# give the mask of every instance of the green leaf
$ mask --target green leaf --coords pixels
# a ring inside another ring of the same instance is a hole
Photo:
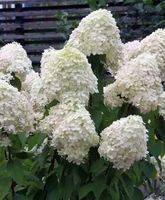
[[[2,147],[0,147],[0,162],[4,160],[5,160],[5,149]]]
[[[70,199],[71,195],[73,191],[74,187],[73,181],[71,177],[67,177],[67,178],[64,179],[63,177],[62,182],[60,186],[62,190],[62,194],[61,192],[63,198],[61,199],[66,200]]]
[[[58,104],[59,102],[55,99],[47,105],[45,107],[45,111],[44,116],[47,116],[49,113],[50,108]]]
[[[133,190],[133,184],[130,178],[125,174],[124,173],[120,179],[121,180],[123,189],[124,189],[126,194],[130,200],[132,200]]]
[[[158,155],[163,155],[164,154],[164,150],[165,144],[161,141],[154,138],[154,140],[149,139],[148,146],[149,152],[154,156],[157,158],[160,156]]]
[[[99,198],[101,194],[107,187],[105,181],[106,181],[104,176],[100,175],[102,176],[97,177],[92,184],[92,190],[97,200],[98,198],[99,200]]]
[[[8,160],[7,166],[7,170],[11,178],[15,179],[13,180],[16,181],[18,184],[23,185],[24,183],[24,177],[23,168],[21,164],[18,160],[10,160],[9,162]]]
[[[39,190],[43,189],[43,184],[41,180],[37,177],[33,175],[33,174],[28,171],[24,171],[24,185],[29,186],[30,186],[35,189],[41,189]]]
[[[96,10],[97,8],[97,4],[96,0],[88,0],[88,3],[90,7],[92,10]]]
[[[29,200],[26,196],[19,194],[15,194],[13,200]]]
[[[48,192],[47,199],[48,200],[60,200],[61,198],[60,199],[61,193],[60,189],[57,188],[55,189],[49,193]]]
[[[28,140],[28,148],[31,149],[36,145],[40,145],[42,143],[46,136],[44,135],[46,134],[39,133],[35,133],[35,134],[29,137]]]
[[[11,85],[15,87],[20,91],[22,86],[21,83],[20,79],[17,77],[16,77],[14,73],[13,74],[12,72],[13,78],[10,82]]]
[[[58,182],[57,177],[55,173],[54,172],[51,176],[47,177],[46,182],[45,186],[46,184],[46,189],[48,192],[48,193],[53,190],[57,188],[58,186]]]
[[[10,140],[12,144],[12,149],[16,150],[20,150],[22,148],[22,144],[18,136],[19,135],[10,134],[9,138],[10,136]]]
[[[102,112],[100,110],[96,110],[94,107],[90,112],[91,113],[91,117],[95,124],[96,130],[98,133],[100,125],[102,121]]]
[[[3,200],[4,198],[8,193],[10,189],[12,181],[12,179],[8,177],[0,177],[0,200]]]
[[[108,189],[109,193],[111,197],[111,200],[119,200],[120,196],[119,187],[116,181],[114,184],[113,182],[113,186]]]
[[[99,0],[99,7],[105,7],[108,2],[107,0]]]
[[[92,187],[92,183],[88,183],[90,184],[85,185],[80,188],[79,195],[79,199],[82,199],[90,193],[88,192],[91,192],[93,188]]]
[[[24,146],[25,146],[27,139],[27,137],[25,133],[19,133],[18,136],[20,141],[23,147]]]
[[[90,170],[94,176],[97,176],[103,172],[107,167],[105,164],[105,161],[103,159],[99,159],[95,161],[94,161],[91,166]]]
[[[14,156],[20,159],[27,159],[32,157],[33,155],[34,154],[30,153],[22,151],[23,152],[19,151],[21,152],[16,152],[12,153]]]
[[[134,188],[133,196],[132,199],[135,200],[144,200],[143,194],[142,193],[138,188]]]
[[[157,134],[160,139],[164,142],[165,142],[165,119],[164,121],[163,117],[159,117],[157,121]]]
[[[150,179],[151,177],[151,179],[155,178],[156,174],[157,173],[155,168],[154,165],[149,162],[145,161],[141,161],[140,165],[141,169],[145,175],[146,177]]]

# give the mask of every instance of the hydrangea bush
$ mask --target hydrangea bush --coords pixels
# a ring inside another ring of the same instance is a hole
[[[158,180],[164,182],[165,129],[165,93],[163,88],[165,73],[165,29],[159,29],[140,41],[134,41],[123,44],[120,37],[120,32],[110,11],[100,9],[93,12],[83,19],[78,26],[72,33],[64,48],[58,51],[52,48],[46,49],[43,53],[41,61],[41,72],[37,73],[32,68],[32,64],[22,46],[15,42],[3,46],[0,50],[0,199],[27,200],[76,200],[80,199],[89,200],[142,200],[147,196],[143,191],[142,187],[149,187],[149,194],[156,193],[147,198],[152,200],[155,196],[159,198],[152,183]],[[111,75],[111,79],[106,80],[104,76],[107,72]]]

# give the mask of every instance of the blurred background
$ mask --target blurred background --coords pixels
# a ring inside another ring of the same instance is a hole
[[[19,42],[23,45],[32,61],[35,69],[38,70],[40,62],[42,51],[50,46],[58,49],[62,48],[72,30],[78,25],[79,21],[93,10],[101,8],[105,8],[111,11],[116,20],[121,32],[121,37],[123,42],[131,41],[135,39],[140,39],[149,34],[158,28],[165,28],[165,0],[0,0],[0,46],[13,41]]]

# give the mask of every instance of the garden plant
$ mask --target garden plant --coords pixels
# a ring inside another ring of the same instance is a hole
[[[110,11],[100,9],[90,13],[89,15],[82,19],[77,28],[73,30],[62,50],[57,50],[51,47],[43,52],[41,60],[41,69],[40,73],[34,71],[31,62],[22,46],[15,42],[4,45],[0,50],[0,200],[79,200],[128,200],[161,199],[165,192],[165,93],[164,89],[165,75],[165,29],[158,29],[140,41],[136,40],[128,43],[122,43],[119,29]]]

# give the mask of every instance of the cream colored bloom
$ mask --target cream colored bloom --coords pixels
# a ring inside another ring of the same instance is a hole
[[[79,104],[76,104],[72,101],[67,104],[63,103],[60,103],[55,106],[51,107],[49,111],[49,115],[45,117],[45,118],[40,121],[39,128],[40,131],[49,135],[51,135],[54,129],[56,129],[61,122],[63,121],[65,116],[70,112],[74,112],[81,107]]]
[[[114,70],[118,67],[118,62],[121,55],[121,41],[119,33],[119,30],[116,24],[116,22],[112,15],[110,11],[104,9],[101,9],[94,11],[84,18],[82,20],[79,24],[79,26],[74,30],[70,36],[69,40],[66,45],[67,46],[74,47],[78,49],[86,55],[88,56],[92,54],[94,55],[99,54],[97,55],[105,54],[107,58],[106,59],[106,63],[105,67]]]
[[[32,106],[26,97],[22,94],[16,88],[12,86],[4,80],[0,80],[0,127],[1,131],[2,129],[6,131],[7,132],[11,132],[15,133],[24,131],[28,133],[29,132],[34,131],[35,115]]]
[[[7,44],[0,49],[0,72],[6,73],[6,74],[10,73],[15,73],[15,74],[19,79],[24,80],[24,79],[26,75],[32,68],[32,64],[29,58],[28,59],[27,54],[26,52],[20,44],[15,42],[13,42],[8,44]]]
[[[120,68],[116,76],[116,81],[110,86],[108,86],[104,89],[105,93],[104,92],[105,100],[106,104],[112,106],[110,107],[121,106],[122,102],[126,102],[130,103],[136,107],[139,108],[142,113],[146,113],[157,109],[159,96],[163,92],[163,88],[161,83],[160,74],[156,60],[154,56],[150,54],[146,53],[144,53],[126,63],[123,67]]]
[[[148,138],[147,131],[143,123],[142,117],[134,115],[129,116],[113,122],[110,126],[104,129],[101,134],[101,140],[100,145],[98,150],[100,154],[100,156],[113,163],[113,167],[118,169],[122,169],[124,171],[130,168],[133,163],[142,159],[146,157],[147,153],[147,142]]]
[[[161,80],[164,81],[165,81],[165,29],[157,29],[156,31],[152,33],[142,40],[140,44],[140,48],[136,55],[138,55],[142,53],[147,52],[152,54],[155,55],[158,66],[161,72]]]
[[[39,73],[36,72],[32,70],[27,74],[25,81],[23,82],[22,83],[22,91],[27,97],[32,104],[34,109],[37,111],[43,111],[44,107],[47,103],[47,98],[44,93],[43,90],[43,84],[41,79]]]
[[[129,61],[133,58],[135,58],[140,49],[140,42],[137,40],[133,40],[135,41],[128,42],[124,44],[122,44],[122,56],[120,60],[121,60],[120,64],[121,68],[125,63]]]
[[[51,143],[54,148],[58,151],[59,155],[66,157],[66,159],[70,162],[76,163],[77,164],[81,164],[87,156],[90,148],[95,146],[97,145],[99,141],[99,137],[95,131],[95,127],[93,121],[91,120],[89,112],[82,106],[80,106],[80,108],[75,110],[74,112],[69,112],[58,125],[53,131],[52,139]]]
[[[43,53],[43,57],[41,65],[41,77],[45,93],[50,103],[54,98],[61,102],[67,100],[71,98],[75,101],[78,101],[85,105],[88,103],[89,95],[94,93],[98,91],[97,88],[97,79],[92,70],[91,66],[88,62],[87,58],[81,52],[74,48],[65,48],[61,50],[51,50],[50,54],[46,56]],[[73,97],[74,94],[74,99]]]

